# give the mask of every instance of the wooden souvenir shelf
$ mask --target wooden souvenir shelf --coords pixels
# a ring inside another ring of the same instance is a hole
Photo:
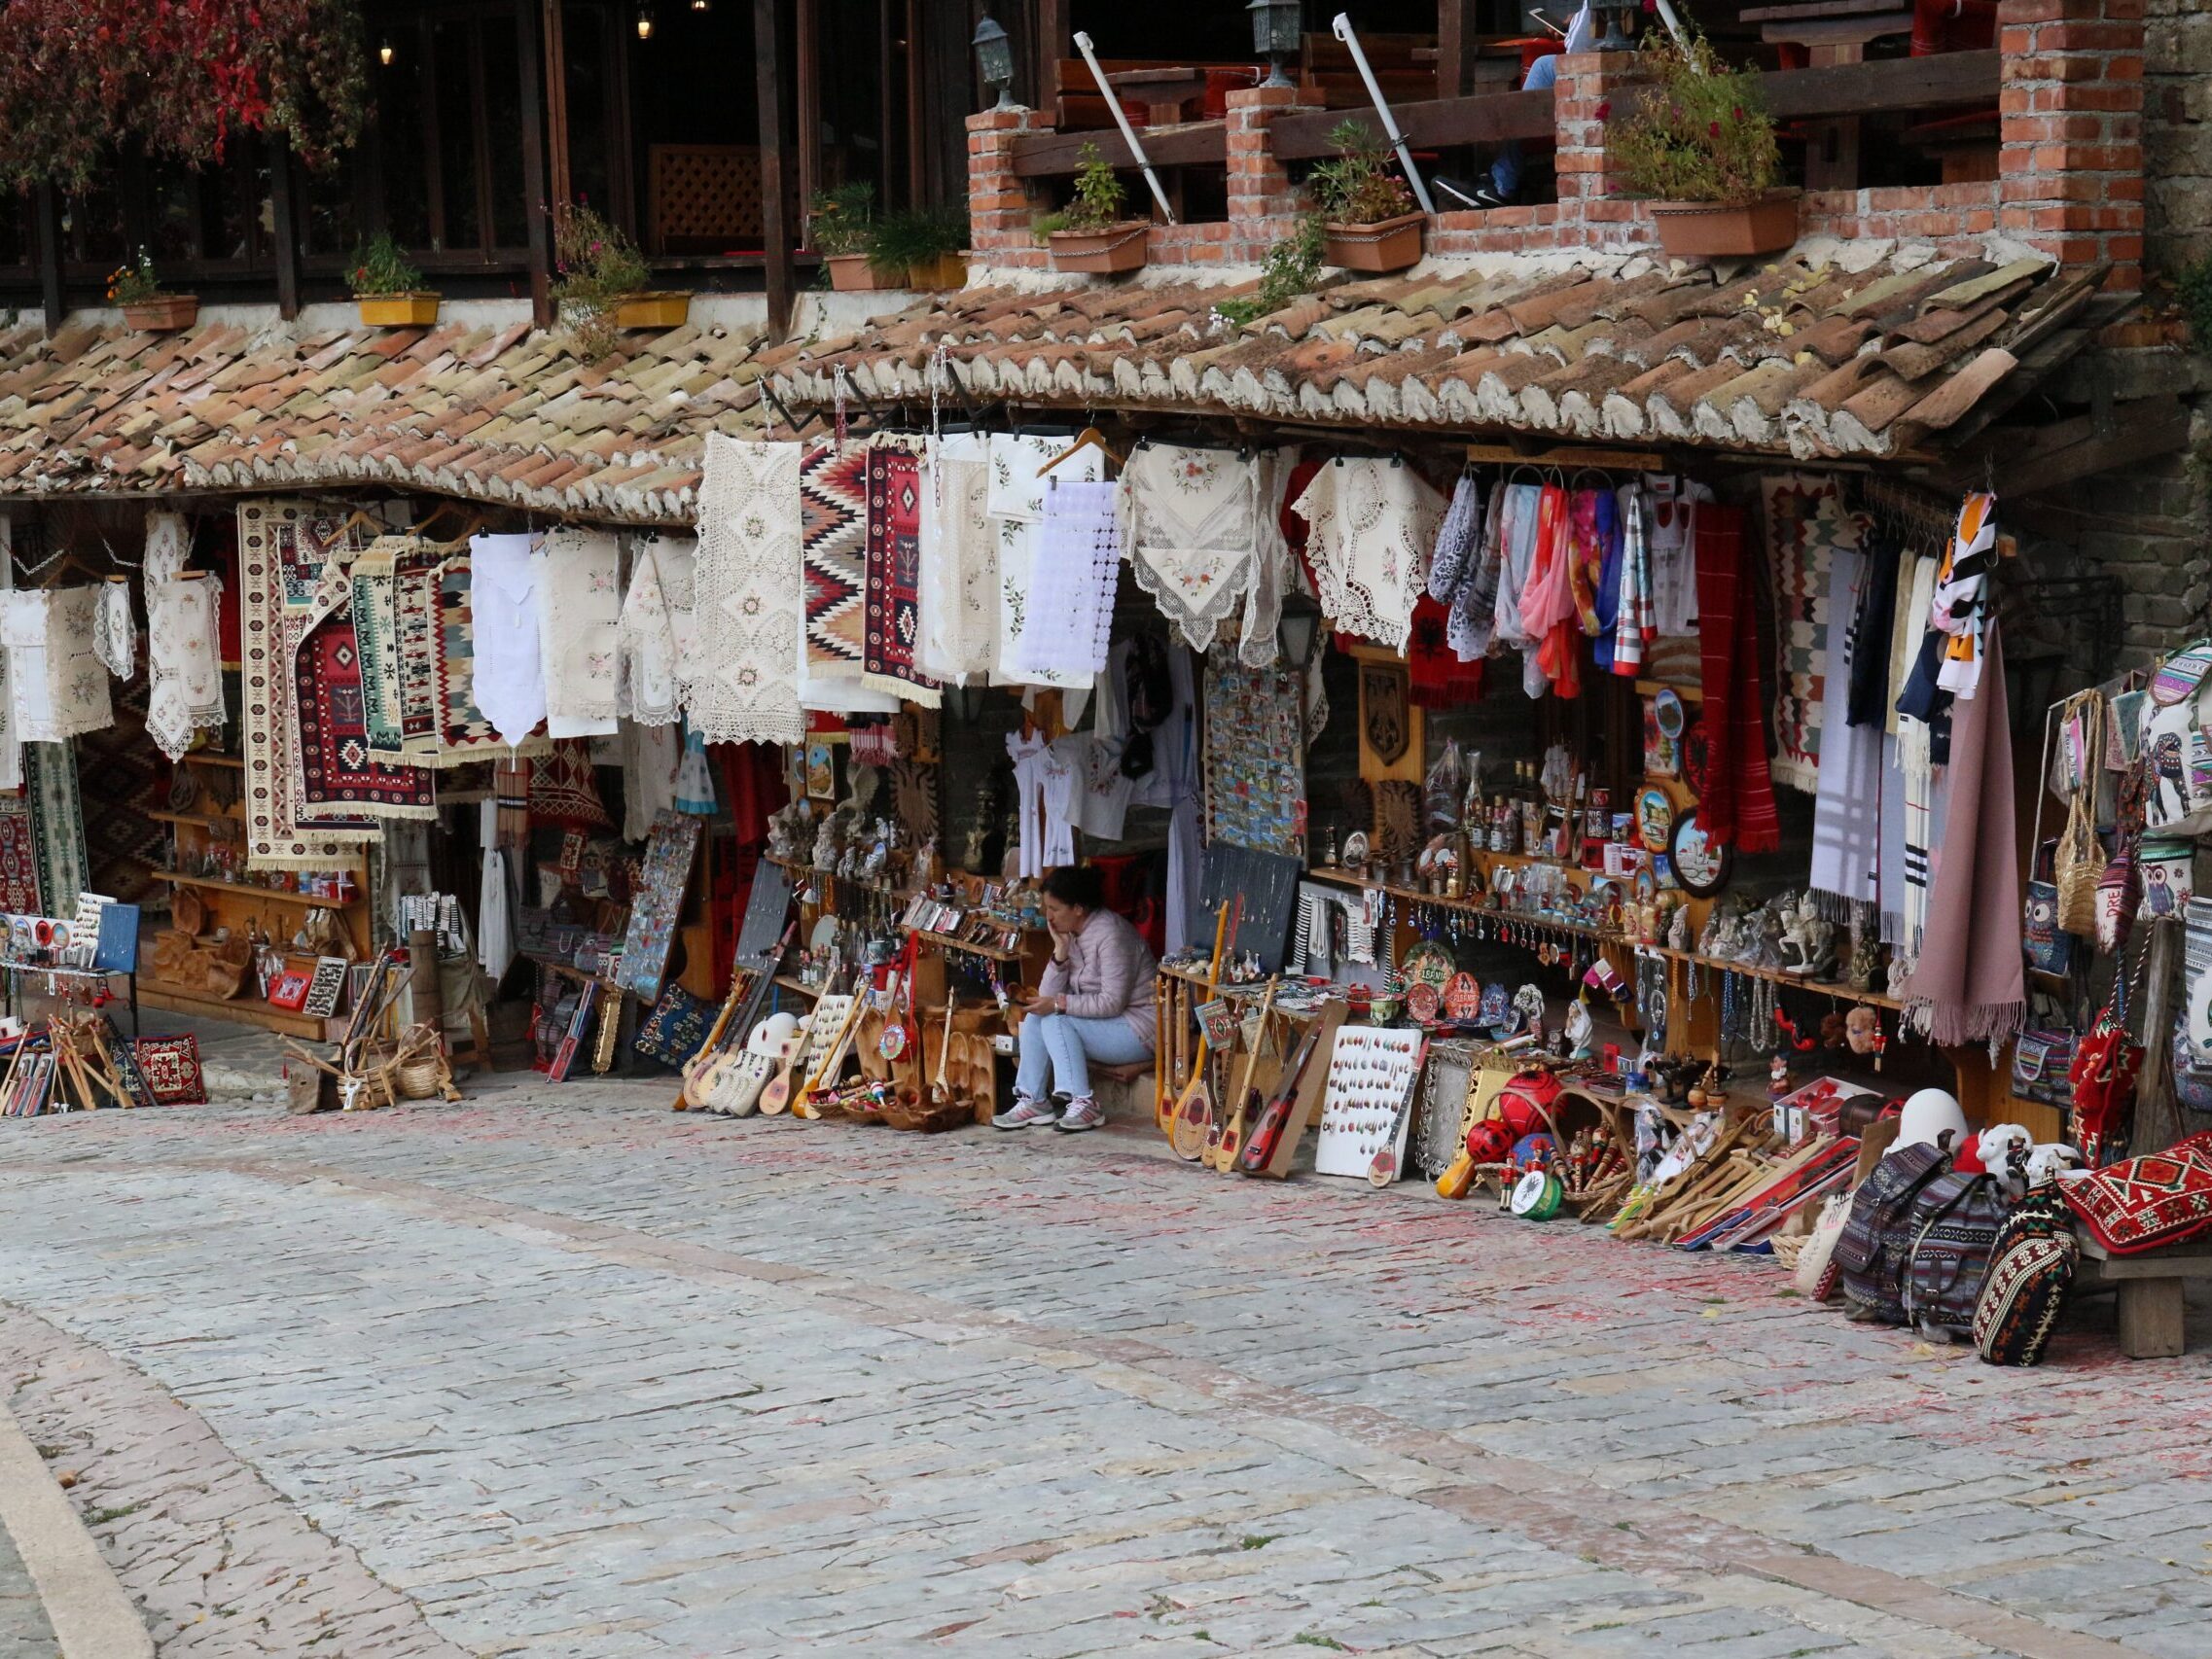
[[[358,853],[349,859],[334,860],[331,868],[351,872],[355,896],[347,900],[168,869],[152,872],[172,889],[189,888],[204,897],[203,935],[262,929],[282,951],[309,913],[331,914],[359,961],[368,958],[372,945],[366,860]],[[322,1041],[326,1022],[322,1017],[275,1007],[249,990],[225,999],[196,984],[158,978],[148,959],[141,970],[139,995],[142,1006],[262,1027],[286,1035]],[[234,798],[223,806],[203,788],[187,807],[151,811],[147,816],[172,828],[180,862],[194,862],[211,845],[242,846],[245,833],[242,804]],[[242,772],[245,762],[237,756],[200,749],[182,756],[177,769],[189,776],[210,771]],[[238,794],[237,779],[225,782],[230,793]]]
[[[780,989],[812,1000],[818,1000],[823,994],[818,987],[808,985],[794,976],[779,974],[773,976],[772,983]]]
[[[166,870],[152,871],[156,878],[176,885],[182,885],[281,903],[342,911],[360,900],[349,900],[261,886],[252,883],[232,881]]]
[[[1802,990],[1809,994],[1826,996],[1842,1003],[1861,1004],[1893,1011],[1901,1011],[1906,1005],[1900,1000],[1875,991],[1858,992],[1843,984],[1818,980],[1777,969],[1750,966],[1656,945],[1636,947],[1678,962],[1715,972],[1733,972]]]
[[[979,944],[964,940],[956,935],[943,934],[924,929],[908,930],[924,942],[945,950],[1002,963],[1022,963],[1028,953],[1021,949]]]
[[[1339,869],[1322,867],[1306,870],[1305,878],[1366,891],[1381,892],[1410,903],[1416,903],[1485,917],[1497,922],[1526,925],[1531,928],[1578,935],[1608,943],[1621,943],[1621,935],[1588,923],[1551,917],[1539,912],[1496,908],[1481,900],[1435,896],[1416,889],[1373,880]],[[1521,865],[1550,865],[1553,862],[1521,855],[1484,853],[1479,856],[1485,860],[1511,861]],[[1588,879],[1611,879],[1590,872],[1568,869]]]

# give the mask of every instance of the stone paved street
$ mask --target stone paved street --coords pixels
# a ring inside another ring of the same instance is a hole
[[[2212,1656],[2212,1364],[2120,1361],[2093,1309],[2041,1371],[2012,1372],[1804,1304],[1769,1266],[1620,1245],[1568,1224],[1527,1225],[1409,1186],[1226,1181],[1172,1163],[1148,1132],[947,1136],[671,1115],[658,1082],[512,1088],[454,1107],[297,1120],[259,1105],[0,1123],[0,1364],[24,1431],[83,1475],[72,1495],[167,1656],[996,1654],[1692,1654],[1700,1659]]]

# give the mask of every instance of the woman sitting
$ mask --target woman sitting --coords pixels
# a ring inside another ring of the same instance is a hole
[[[1050,1123],[1070,1134],[1101,1127],[1104,1116],[1091,1092],[1088,1064],[1124,1065],[1151,1059],[1155,1048],[1156,958],[1132,926],[1123,917],[1102,907],[1103,880],[1094,868],[1070,866],[1054,868],[1043,880],[1043,907],[1052,939],[1052,958],[1018,1028],[1019,1059],[1014,1104],[992,1120],[1002,1130]],[[1054,1100],[1065,1102],[1065,1112],[1055,1115]]]

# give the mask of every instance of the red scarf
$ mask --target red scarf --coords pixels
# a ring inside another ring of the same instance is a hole
[[[1732,845],[1744,853],[1771,851],[1779,847],[1780,833],[1766,753],[1756,618],[1744,582],[1744,513],[1740,508],[1701,503],[1695,516],[1695,561],[1702,665],[1703,718],[1709,759],[1707,791],[1696,806],[1700,823],[1715,846]]]

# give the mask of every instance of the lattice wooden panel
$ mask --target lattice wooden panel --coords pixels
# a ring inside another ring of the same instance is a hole
[[[757,147],[717,145],[654,145],[649,151],[650,246],[655,253],[756,250],[762,244],[764,221],[760,156]]]

